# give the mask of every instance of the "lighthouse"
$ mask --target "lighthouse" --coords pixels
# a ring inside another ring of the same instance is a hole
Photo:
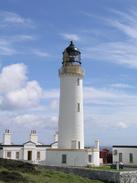
[[[58,146],[59,148],[68,149],[84,149],[84,131],[83,126],[84,128],[83,121],[83,79],[84,73],[83,69],[81,65],[81,54],[79,50],[74,44],[72,41],[71,41],[69,46],[64,50],[63,55],[63,60],[61,68],[59,69],[60,85],[60,96],[59,117],[59,122],[58,126],[59,136]]]
[[[47,149],[46,154],[46,165],[57,166],[86,166],[88,165],[99,166],[100,162],[99,155],[99,141],[97,140],[94,147],[90,148],[84,148],[84,129],[83,94],[83,83],[84,71],[82,67],[81,60],[81,54],[80,50],[76,47],[72,41],[71,41],[67,48],[64,49],[63,54],[63,60],[61,64],[61,68],[59,69],[60,87],[59,111],[58,130],[58,144],[56,147]]]

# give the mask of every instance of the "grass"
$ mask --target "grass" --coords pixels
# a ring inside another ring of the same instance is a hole
[[[90,169],[97,170],[108,170],[113,171],[111,170],[116,171],[116,169],[112,169],[111,166],[107,165],[103,165],[105,166],[93,167],[89,167]]]
[[[86,179],[88,178],[82,178],[82,177],[70,174],[63,173],[63,172],[56,171],[44,169],[42,171],[41,169],[41,174],[39,176],[35,175],[28,175],[27,173],[26,177],[29,176],[27,177],[33,181],[33,182],[38,183],[101,183],[101,181]]]
[[[118,172],[123,171],[125,170],[121,169],[118,170],[114,168],[110,168],[112,167],[109,165],[104,165],[97,167],[93,167],[89,166],[88,168],[92,170],[99,170],[106,171],[104,170],[109,171],[113,171]]]
[[[0,183],[103,183],[100,181],[96,180],[92,180],[71,174],[69,174],[57,171],[50,170],[46,168],[40,168],[37,166],[32,165],[30,164],[17,161],[10,160],[6,160],[0,159]]]
[[[0,174],[0,180],[2,180],[4,182],[12,182],[16,183],[20,182],[24,183],[28,183],[28,180],[21,174],[19,172],[11,171],[3,170],[5,171],[1,171]]]

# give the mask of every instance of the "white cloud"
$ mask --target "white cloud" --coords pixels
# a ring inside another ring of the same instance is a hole
[[[14,43],[22,42],[27,41],[31,41],[35,39],[35,37],[31,35],[26,35],[28,34],[24,35],[26,34],[22,34],[20,35],[8,36],[4,36],[0,37],[0,55],[13,55],[19,53],[19,51],[16,51],[18,50],[14,48]]]
[[[136,104],[137,99],[137,95],[135,94],[128,93],[118,88],[118,90],[110,88],[100,88],[86,87],[84,92],[85,104],[85,113],[86,120],[92,122],[93,126],[97,126],[97,128],[108,128],[106,129],[113,128],[120,128],[124,129],[134,125],[135,126],[137,126],[137,116],[136,112],[137,108],[137,102]]]
[[[132,106],[130,107],[135,106],[137,107],[136,103],[137,97],[137,95],[135,94],[130,94],[122,90],[117,90],[110,87],[104,88],[85,87],[84,96],[86,103],[91,103],[111,105],[115,106],[116,105],[123,106],[127,106],[125,105],[129,106],[127,107]]]
[[[133,68],[137,69],[137,50],[136,52],[137,44],[137,16],[136,9],[131,9],[130,11],[126,12],[121,12],[116,10],[112,10],[108,13],[111,13],[109,17],[110,18],[103,18],[105,17],[99,19],[103,22],[103,27],[105,24],[105,28],[106,34],[110,36],[108,37],[104,37],[102,42],[102,37],[98,36],[98,40],[97,38],[96,41],[95,45],[91,46],[90,45],[84,48],[85,57],[92,59],[96,59],[96,61],[110,62],[112,63],[121,65],[126,67]],[[90,16],[87,13],[86,16]],[[109,38],[111,35],[111,39]]]
[[[123,122],[119,122],[118,124],[118,128],[119,127],[124,129],[128,127],[128,125],[127,124]]]
[[[9,56],[13,55],[17,53],[15,49],[13,48],[12,48],[5,46],[1,46],[0,44],[0,55],[1,55],[5,56],[3,55]]]
[[[16,124],[26,126],[28,127],[28,123],[31,129],[32,125],[34,127],[36,126],[37,128],[40,124],[41,126],[42,127],[51,128],[55,128],[56,125],[57,127],[57,118],[56,116],[52,116],[52,117],[47,115],[37,114],[38,115],[34,114],[20,114],[22,115],[18,115],[13,118],[13,123]]]
[[[87,100],[91,99],[92,102],[99,99],[99,100],[103,100],[102,99],[106,101],[107,100],[111,99],[111,100],[116,98],[117,96],[117,94],[113,92],[106,90],[108,89],[103,89],[99,88],[99,89],[92,87],[85,87],[84,90],[84,96],[85,100],[89,101]]]
[[[14,65],[10,65],[3,68],[0,74],[0,84],[1,102],[1,106],[0,104],[1,109],[16,109],[29,108],[37,106],[40,100],[43,96],[44,92],[40,86],[39,85],[37,81],[28,81],[27,71],[27,67],[23,64],[12,64]]]
[[[28,18],[21,17],[21,16],[13,12],[5,11],[0,11],[0,21],[1,25],[0,26],[3,27],[11,25],[21,25],[27,27],[32,27],[30,28],[34,27],[34,26],[31,20]]]
[[[16,131],[18,128],[23,129],[29,128],[30,129],[34,128],[46,129],[46,130],[53,129],[57,128],[57,121],[58,121],[57,117],[53,115],[51,116],[43,114],[39,114],[29,113],[25,112],[27,113],[20,114],[10,113],[12,114],[7,113],[4,115],[1,114],[0,122],[1,126],[5,126],[9,128],[9,127],[14,129]]]
[[[58,99],[59,97],[59,89],[53,89],[49,90],[46,90],[44,94],[44,97],[50,99]]]
[[[32,49],[32,54],[34,54],[40,57],[46,57],[44,58],[49,57],[49,54],[45,51],[40,50],[36,49]]]
[[[118,17],[116,18],[110,19],[106,19],[109,24],[117,29],[119,29],[119,30],[130,38],[137,39],[137,14],[135,10],[131,9],[129,12],[125,13],[126,12],[121,12],[116,10],[112,10],[112,12]]]
[[[23,88],[19,88],[21,89],[15,90],[10,92],[5,95],[4,102],[4,108],[5,106],[11,108],[9,109],[14,108],[26,108],[33,107],[37,106],[38,102],[43,96],[43,92],[41,88],[37,82],[35,81],[29,81],[31,82],[27,82],[25,87]]]
[[[16,50],[11,46],[9,40],[1,39],[0,40],[0,55],[11,55],[16,54]]]
[[[137,68],[137,51],[136,53],[137,42],[128,41],[124,41],[122,42],[108,42],[102,43],[98,45],[91,47],[89,47],[85,48],[85,57],[93,59],[98,59],[96,60],[111,62],[115,64],[119,64],[128,67],[133,68]]]
[[[50,108],[53,110],[54,110],[58,111],[59,107],[59,100],[55,99],[51,100],[50,104]]]
[[[129,88],[133,88],[134,87],[128,84],[122,83],[114,83],[110,85],[110,87],[115,88],[122,88],[120,89],[124,88],[123,89]]]
[[[64,38],[68,40],[77,41],[81,40],[80,39],[80,37],[76,34],[63,33],[59,34]]]
[[[16,42],[27,41],[31,41],[35,39],[34,36],[25,34],[20,34],[22,35],[17,35],[5,37],[4,38],[10,42]]]
[[[27,69],[26,65],[25,65],[21,63],[19,64],[15,64],[9,65],[5,67],[2,68],[0,75],[0,93],[2,92],[6,92],[13,91],[20,88],[24,85],[25,85],[26,82],[28,78],[27,77]]]

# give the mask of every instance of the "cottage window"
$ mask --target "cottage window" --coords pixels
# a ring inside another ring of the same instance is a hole
[[[133,163],[133,154],[131,152],[129,155],[129,163]]]
[[[9,150],[7,153],[7,158],[11,158],[11,152]]]
[[[37,155],[37,160],[40,160],[40,152],[38,150]]]
[[[16,152],[16,159],[19,159],[19,152]]]
[[[119,153],[119,162],[123,162],[122,153]]]
[[[67,162],[67,155],[66,154],[62,154],[62,163],[66,164]]]
[[[92,155],[90,154],[89,153],[88,158],[89,163],[93,162],[92,161]]]

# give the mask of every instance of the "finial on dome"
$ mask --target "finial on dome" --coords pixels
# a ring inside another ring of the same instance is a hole
[[[70,42],[70,46],[74,46],[74,44],[72,40]]]

